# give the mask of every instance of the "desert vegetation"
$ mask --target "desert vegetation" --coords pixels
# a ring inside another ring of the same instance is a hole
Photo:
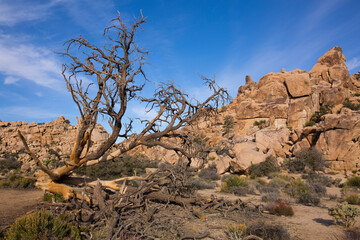
[[[38,206],[2,230],[0,236],[6,239],[239,239],[317,239],[306,231],[300,232],[296,228],[317,227],[323,239],[329,236],[328,230],[343,234],[339,238],[357,239],[359,235],[360,178],[357,165],[358,133],[357,129],[359,104],[356,93],[332,99],[332,95],[337,88],[327,89],[330,73],[343,68],[342,49],[335,47],[324,58],[320,58],[312,74],[297,70],[266,75],[258,85],[248,76],[246,85],[239,88],[237,98],[226,107],[219,108],[231,100],[226,90],[218,86],[214,78],[200,77],[210,91],[203,101],[194,100],[172,82],[160,84],[152,97],[143,97],[142,92],[147,82],[144,66],[148,51],[137,45],[136,39],[146,21],[142,15],[126,24],[119,14],[104,31],[105,46],[97,46],[81,35],[66,42],[64,51],[57,53],[66,59],[62,72],[66,86],[79,112],[76,129],[63,117],[57,120],[57,130],[48,135],[60,134],[72,128],[75,138],[70,150],[63,152],[63,147],[50,136],[43,140],[41,155],[36,149],[41,141],[29,137],[32,127],[37,134],[43,135],[46,124],[0,123],[7,137],[15,137],[23,147],[5,154],[0,162],[0,190],[38,188],[45,190]],[[153,119],[126,119],[130,102],[138,102],[154,113]],[[99,118],[108,120],[110,131],[98,141],[94,140]],[[0,144],[7,146],[8,140],[0,137]],[[27,161],[17,161],[25,155],[32,158]],[[133,132],[135,124],[142,127],[138,132]],[[317,82],[325,80],[326,84],[317,87]],[[21,125],[26,125],[26,131],[19,130]],[[331,65],[334,69],[324,71]],[[322,73],[315,72],[318,67]]]

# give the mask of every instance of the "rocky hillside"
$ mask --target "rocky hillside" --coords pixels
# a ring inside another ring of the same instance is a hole
[[[212,147],[213,151],[208,155],[208,161],[216,163],[219,173],[226,171],[230,168],[245,171],[251,164],[260,162],[270,155],[276,156],[279,162],[290,157],[299,150],[314,148],[321,152],[334,170],[351,170],[360,167],[360,74],[350,75],[345,62],[345,58],[340,47],[334,47],[318,59],[314,67],[308,72],[298,69],[288,72],[283,69],[278,73],[270,73],[264,76],[257,82],[252,81],[251,77],[247,76],[245,86],[240,86],[236,97],[233,102],[223,108],[215,119],[198,122],[196,130],[198,136],[205,141],[207,146]],[[158,149],[147,150],[147,154],[159,160],[176,161],[178,157],[174,151],[165,151]],[[201,160],[194,160],[193,165],[202,164]],[[182,130],[195,132],[188,127]]]
[[[24,148],[17,134],[17,130],[21,131],[25,137],[30,147],[37,155],[41,159],[51,161],[64,160],[69,158],[76,136],[76,127],[71,125],[69,120],[61,116],[54,121],[43,124],[38,124],[34,122],[29,124],[25,122],[18,121],[12,122],[6,122],[0,121],[0,160],[5,158],[14,157],[20,160],[24,163],[22,167],[25,170],[33,168],[35,163],[31,160],[29,155],[25,153]],[[106,131],[101,125],[97,125],[93,132],[92,140],[95,146],[108,137],[109,134]]]
[[[298,151],[314,148],[321,152],[333,170],[351,170],[360,168],[360,73],[350,76],[345,62],[345,58],[340,47],[334,47],[318,59],[314,67],[308,72],[298,69],[288,72],[283,69],[278,73],[269,73],[256,82],[247,75],[245,86],[240,86],[236,97],[233,102],[222,108],[216,116],[181,129],[182,133],[191,134],[198,143],[203,145],[206,150],[205,158],[194,158],[192,164],[197,167],[203,164],[216,163],[219,174],[230,170],[238,172],[244,172],[253,163],[264,161],[267,156],[275,156],[280,163],[286,158],[290,158]],[[42,159],[66,159],[70,153],[74,140],[76,128],[70,125],[67,119],[60,117],[55,121],[41,125],[34,123],[28,124],[24,122],[0,122],[0,158],[15,154],[25,162],[29,162],[29,156],[23,152],[23,148],[15,132],[19,128],[27,138],[28,143]],[[135,152],[147,155],[151,159],[163,161],[175,162],[179,160],[179,156],[175,152],[156,147],[152,148],[140,147]],[[99,124],[94,132],[93,139],[95,145],[109,135]]]

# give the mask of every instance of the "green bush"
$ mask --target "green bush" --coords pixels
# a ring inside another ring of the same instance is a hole
[[[125,155],[114,159],[113,161],[101,162],[98,164],[75,170],[75,173],[79,175],[84,175],[90,178],[96,179],[97,178],[104,180],[108,180],[118,178],[125,176],[141,175],[145,173],[145,168],[154,168],[158,167],[158,163],[150,160],[145,156],[142,155],[136,156]]]
[[[316,111],[312,116],[310,120],[310,122],[319,123],[321,121],[321,117],[326,114],[330,113],[331,111],[332,106],[329,105],[325,105],[320,107],[320,111]]]
[[[252,164],[249,169],[249,174],[252,176],[260,177],[264,176],[268,176],[272,173],[281,171],[280,170],[280,166],[279,168],[277,161],[275,157],[271,155],[266,158],[265,161],[262,162],[258,164]]]
[[[231,116],[226,116],[224,119],[224,123],[222,131],[222,136],[226,135],[227,134],[233,129],[234,125],[233,117]]]
[[[321,153],[314,149],[310,149],[312,150],[301,150],[295,153],[295,158],[292,160],[288,160],[285,164],[291,173],[292,172],[298,172],[302,173],[308,171],[324,171],[327,166],[327,165],[323,158]]]
[[[35,180],[30,179],[22,176],[16,173],[14,173],[10,176],[9,176],[8,180],[1,180],[0,183],[0,187],[21,188],[34,188],[35,184]]]
[[[62,195],[57,193],[54,194],[50,193],[45,193],[43,197],[43,201],[49,202],[53,202],[52,201],[54,198],[55,202],[60,202],[60,203],[65,201]]]
[[[242,178],[237,176],[231,176],[227,178],[226,178],[222,186],[221,187],[221,191],[224,192],[230,192],[230,188],[233,187],[245,187],[248,180],[246,178]]]
[[[299,195],[298,199],[298,203],[308,206],[318,206],[320,203],[320,199],[317,194],[313,193],[310,193],[306,192]]]
[[[31,214],[18,218],[15,222],[6,233],[6,239],[13,240],[31,240],[38,239],[36,240],[55,239],[81,239],[80,230],[75,227],[70,221],[70,217],[66,215],[53,216],[50,212],[46,211],[38,211]]]
[[[310,121],[306,122],[304,126],[306,127],[313,126],[314,126],[315,122],[313,121]]]
[[[360,188],[360,176],[353,176],[349,178],[348,178],[344,185],[350,187],[355,187]]]
[[[312,192],[309,186],[304,181],[299,178],[297,179],[291,180],[285,187],[284,191],[289,195],[292,197],[297,197],[305,193],[312,193]]]
[[[335,222],[339,222],[341,221],[345,226],[347,228],[351,227],[355,222],[355,218],[360,215],[360,210],[356,207],[350,205],[346,202],[342,202],[344,203],[340,203],[335,207],[329,208],[328,210],[328,214],[334,218]]]
[[[266,127],[266,120],[262,120],[258,121],[255,121],[253,125],[256,126],[258,126],[260,130],[261,129],[262,129]]]

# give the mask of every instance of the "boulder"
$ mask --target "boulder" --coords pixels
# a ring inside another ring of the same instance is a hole
[[[301,74],[292,74],[287,77],[286,76],[285,82],[287,89],[292,97],[295,98],[310,95],[311,91],[310,81],[309,74],[307,73],[303,73]]]

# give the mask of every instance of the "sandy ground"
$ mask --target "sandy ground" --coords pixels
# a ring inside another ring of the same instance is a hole
[[[295,240],[301,239],[330,240],[343,239],[343,229],[340,225],[335,225],[332,219],[328,214],[327,208],[336,205],[336,201],[327,199],[323,199],[320,207],[315,207],[305,206],[293,203],[292,205],[295,213],[294,217],[274,216],[269,214],[265,214],[267,219],[274,223],[283,225]],[[0,230],[4,228],[7,225],[13,223],[16,218],[21,216],[28,212],[37,208],[41,203],[43,192],[40,190],[27,190],[5,189],[0,189]],[[261,196],[257,195],[252,195],[245,197],[239,197],[232,194],[226,194],[212,190],[202,190],[197,193],[205,197],[209,197],[213,194],[219,198],[223,198],[229,200],[235,200],[240,199],[246,202],[260,203]],[[220,228],[219,232],[223,231],[219,225],[219,220],[214,216],[213,222],[211,218],[207,219],[205,224],[212,229]],[[340,195],[340,188],[328,188],[328,193]],[[356,227],[360,228],[360,217],[358,217]],[[220,225],[232,223],[222,222]]]
[[[343,227],[334,224],[332,217],[328,215],[327,207],[332,207],[336,205],[336,201],[330,200],[324,198],[321,203],[321,207],[306,206],[293,203],[292,206],[295,214],[291,217],[280,216],[274,216],[269,214],[265,214],[271,219],[271,222],[279,224],[285,227],[291,235],[293,239],[300,240],[307,240],[311,239],[316,240],[332,240],[343,239],[344,230]],[[261,196],[250,195],[245,197],[238,197],[231,194],[226,194],[212,190],[202,190],[197,192],[202,196],[209,197],[213,194],[220,198],[231,200],[235,200],[239,198],[245,202],[260,203]],[[334,194],[341,196],[339,188],[331,187],[333,188],[327,188],[329,194]],[[358,217],[356,226],[355,227],[360,228],[360,217]]]
[[[15,219],[36,208],[41,201],[43,196],[43,190],[28,190],[6,189],[0,189],[0,229],[9,224],[13,223]]]

